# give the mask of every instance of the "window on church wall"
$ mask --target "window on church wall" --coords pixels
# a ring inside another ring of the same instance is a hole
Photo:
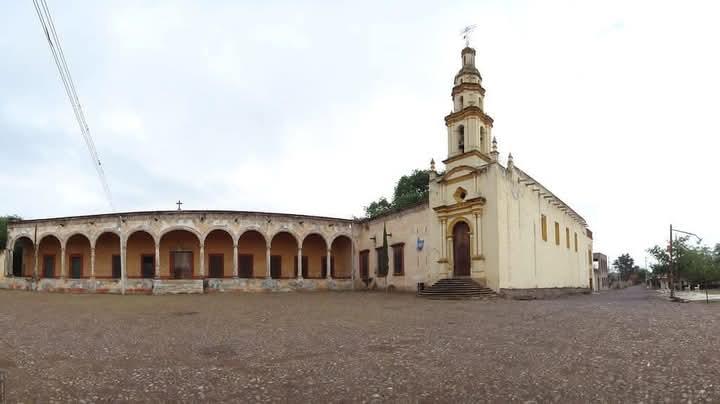
[[[556,245],[560,246],[560,226],[558,222],[556,222],[554,223],[555,227],[555,241]]]
[[[404,243],[400,243],[392,246],[393,254],[393,275],[404,275]]]
[[[360,278],[364,280],[368,279],[369,277],[369,250],[364,250],[359,253],[360,272]]]
[[[541,232],[543,241],[547,242],[548,238],[547,222],[547,218],[545,215],[541,215]]]
[[[566,248],[569,249],[570,249],[570,231],[568,227],[566,227]]]
[[[465,139],[464,126],[460,125],[458,128],[458,149],[460,153],[464,153],[465,149]]]
[[[576,231],[574,234],[574,249],[576,253],[578,250],[578,237]]]

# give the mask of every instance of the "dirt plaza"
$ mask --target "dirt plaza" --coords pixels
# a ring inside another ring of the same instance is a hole
[[[344,401],[361,402],[384,401],[527,401],[594,402],[613,401],[720,401],[717,376],[720,371],[718,305],[669,303],[653,292],[637,287],[620,291],[547,300],[429,301],[404,293],[362,292],[217,294],[194,296],[126,296],[61,294],[0,291],[2,342],[0,365],[6,372],[6,398],[8,402],[133,400],[138,401]]]

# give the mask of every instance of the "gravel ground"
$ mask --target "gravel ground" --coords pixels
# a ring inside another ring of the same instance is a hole
[[[363,293],[329,293],[221,294],[198,296],[119,296],[50,294],[0,291],[1,367],[7,369],[7,402],[135,400],[144,401],[386,401],[601,402],[720,401],[719,304],[681,304],[660,300],[655,293],[636,287],[627,290],[541,301],[426,301],[407,294]]]

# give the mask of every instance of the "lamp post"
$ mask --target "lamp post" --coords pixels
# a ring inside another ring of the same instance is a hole
[[[673,232],[680,233],[693,236],[697,238],[699,243],[703,239],[697,235],[693,233],[680,230],[672,228],[674,227],[670,223],[670,229],[669,252],[669,272],[670,294],[670,299],[674,298],[674,287],[673,264],[673,243],[672,245],[673,239]]]

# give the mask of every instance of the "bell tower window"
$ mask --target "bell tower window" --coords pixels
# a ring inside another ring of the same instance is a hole
[[[464,127],[465,126],[461,125],[458,128],[458,149],[460,153],[464,153],[465,149],[465,138]]]

